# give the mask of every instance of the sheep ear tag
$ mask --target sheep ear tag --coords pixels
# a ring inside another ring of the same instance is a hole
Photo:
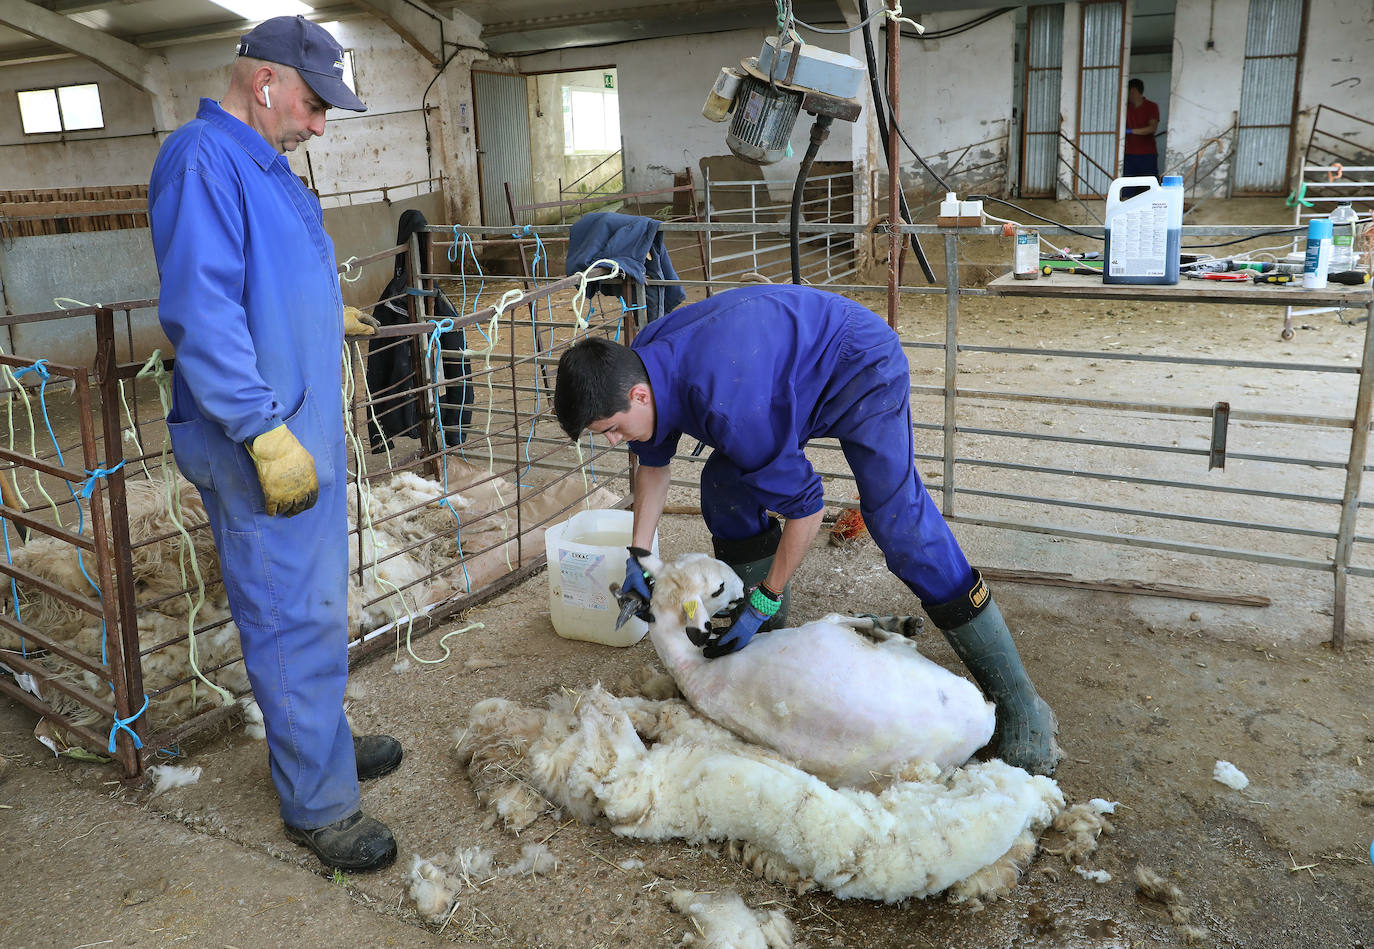
[[[682,606],[684,614],[688,620],[694,620],[697,609],[697,602],[693,600],[682,603]]]

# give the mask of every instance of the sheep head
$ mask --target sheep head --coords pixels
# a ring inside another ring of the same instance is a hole
[[[685,554],[669,564],[652,555],[640,561],[654,579],[651,608],[656,621],[681,626],[691,641],[698,645],[706,641],[712,616],[740,601],[743,596],[743,584],[739,577],[727,564],[704,553]]]

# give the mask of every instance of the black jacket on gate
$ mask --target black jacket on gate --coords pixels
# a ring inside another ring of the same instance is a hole
[[[369,417],[370,445],[374,453],[390,447],[395,436],[418,437],[421,412],[417,393],[392,400],[391,394],[416,388],[422,383],[413,366],[412,347],[407,338],[393,338],[378,346],[370,346],[367,360],[366,381],[377,410]],[[471,421],[471,406],[474,397],[467,356],[458,355],[465,347],[465,334],[461,329],[440,335],[440,344],[445,353],[442,359],[444,378],[458,381],[442,389],[439,401],[447,444],[460,444],[465,440]],[[384,326],[410,323],[405,296],[409,289],[405,277],[406,252],[397,255],[393,277],[382,292],[371,314]],[[413,234],[418,238],[422,260],[429,241],[425,218],[420,211],[408,210],[401,215],[396,244],[407,244]],[[459,315],[442,292],[436,291],[431,308],[436,317],[457,319]]]

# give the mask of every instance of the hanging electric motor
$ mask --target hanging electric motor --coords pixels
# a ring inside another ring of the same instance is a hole
[[[810,142],[794,186],[791,220],[792,282],[801,284],[798,231],[801,201],[807,172],[834,119],[855,122],[862,109],[857,97],[866,72],[862,63],[850,56],[793,41],[780,45],[777,37],[767,37],[758,57],[745,58],[738,67],[723,67],[703,106],[703,116],[719,123],[734,115],[725,139],[733,155],[759,165],[772,164],[785,157],[796,120],[802,111],[815,116]]]

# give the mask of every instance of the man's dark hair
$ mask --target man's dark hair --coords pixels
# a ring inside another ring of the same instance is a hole
[[[558,422],[570,439],[577,440],[591,422],[607,418],[629,408],[629,390],[637,383],[649,383],[648,375],[640,358],[630,348],[601,337],[589,337],[580,341],[564,352],[559,361],[555,383],[554,406]]]
[[[1128,83],[1128,89],[1134,89],[1143,95],[1144,91],[1144,87],[1143,80],[1136,78],[1131,78]]]

